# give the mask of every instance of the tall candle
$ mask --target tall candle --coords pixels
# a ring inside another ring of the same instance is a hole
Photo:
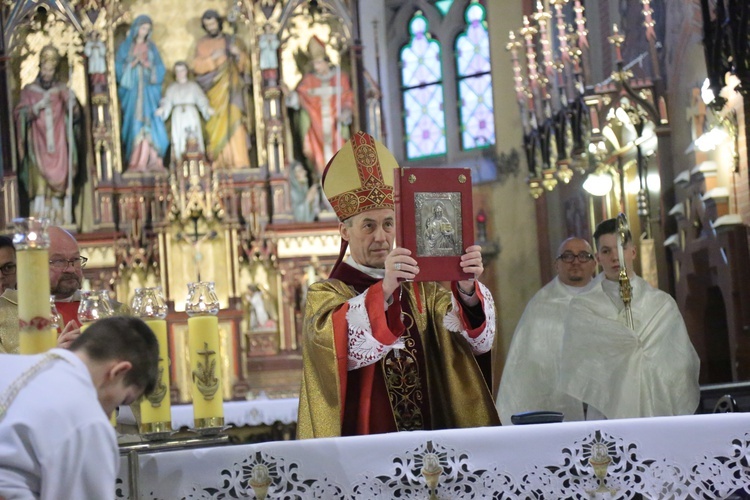
[[[52,328],[40,330],[31,329],[21,329],[19,336],[19,352],[22,354],[33,354],[45,352],[57,346],[57,341],[58,333],[56,328]]]
[[[137,288],[131,307],[135,315],[143,319],[155,334],[159,347],[158,378],[154,390],[148,395],[143,398],[140,404],[140,416],[139,431],[146,434],[167,432],[171,431],[170,374],[170,363],[166,316],[168,311],[161,287]]]
[[[222,427],[224,423],[223,403],[221,385],[221,360],[219,344],[218,319],[219,302],[214,290],[213,282],[189,283],[189,292],[185,310],[190,317],[188,321],[188,344],[192,382],[191,390],[194,412],[194,426],[199,429]]]
[[[50,321],[49,245],[49,240],[46,231],[49,222],[45,219],[26,218],[28,219],[14,219],[17,229],[14,239],[16,249],[19,329],[19,345],[21,354],[34,354],[46,351],[57,346],[57,333]]]
[[[159,377],[154,391],[143,399],[140,406],[141,414],[140,432],[145,433],[171,431],[170,373],[169,372],[170,366],[168,350],[167,324],[165,319],[144,319],[145,323],[150,327],[156,336],[159,346]]]

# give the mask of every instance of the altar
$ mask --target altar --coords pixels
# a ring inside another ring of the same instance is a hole
[[[728,498],[735,494],[750,494],[750,415],[738,413],[469,429],[409,432],[369,436],[264,443],[247,445],[204,447],[154,453],[140,451],[137,462],[138,495],[130,491],[128,459],[124,455],[117,483],[117,498],[286,498],[310,499],[355,498],[449,499],[598,498]]]

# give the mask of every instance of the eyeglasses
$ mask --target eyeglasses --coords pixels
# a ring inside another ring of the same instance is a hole
[[[80,256],[75,258],[69,259],[54,259],[49,261],[49,265],[53,268],[60,271],[67,269],[68,265],[72,265],[75,268],[85,268],[88,258]]]
[[[0,266],[0,272],[4,275],[11,275],[16,273],[16,269],[17,267],[15,263],[9,262],[11,263],[7,263],[2,266]]]
[[[573,263],[577,258],[580,263],[585,263],[591,261],[594,257],[591,253],[583,251],[577,254],[570,252],[565,252],[556,258],[566,263]]]

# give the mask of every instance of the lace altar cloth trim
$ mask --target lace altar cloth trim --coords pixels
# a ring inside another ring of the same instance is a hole
[[[439,431],[422,431],[375,436],[279,442],[142,455],[140,461],[141,498],[155,499],[286,498],[294,499],[369,498],[425,499],[431,496],[442,499],[494,499],[619,498],[725,498],[737,492],[750,493],[750,417],[746,413],[692,416]],[[127,498],[127,460],[122,461],[116,498]]]
[[[271,425],[278,421],[284,424],[289,424],[297,421],[298,403],[298,398],[286,398],[282,399],[259,399],[244,401],[224,401],[224,416],[226,425],[244,426]],[[172,428],[177,429],[184,427],[192,428],[194,424],[193,405],[173,405],[171,408]],[[129,425],[135,425],[135,419],[130,407],[122,406],[117,419],[118,423]]]

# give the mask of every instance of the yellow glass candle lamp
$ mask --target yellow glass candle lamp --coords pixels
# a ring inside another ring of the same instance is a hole
[[[194,413],[194,424],[196,429],[221,428],[224,424],[224,417],[221,384],[221,362],[218,323],[219,300],[215,293],[213,282],[197,282],[188,284],[189,292],[185,310],[189,316],[188,323],[188,344],[192,384],[191,389]]]
[[[154,390],[142,399],[140,405],[140,416],[139,431],[144,434],[170,433],[171,429],[170,374],[170,363],[166,316],[168,311],[161,287],[137,288],[131,307],[134,314],[144,320],[154,333],[157,339],[159,347],[158,379]]]

